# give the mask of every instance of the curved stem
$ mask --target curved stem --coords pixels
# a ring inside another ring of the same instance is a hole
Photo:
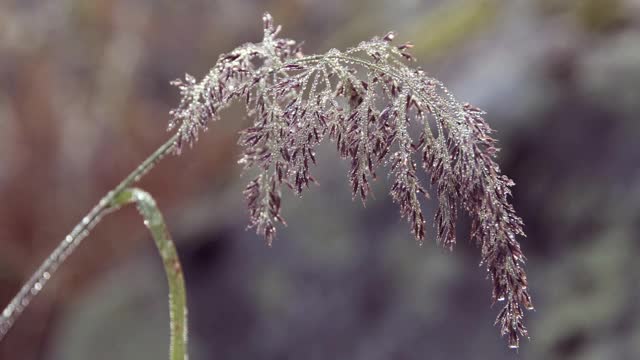
[[[168,283],[169,293],[170,333],[170,360],[187,360],[187,338],[188,334],[187,321],[187,314],[186,291],[182,270],[176,248],[160,212],[154,200],[149,193],[137,188],[128,188],[121,192],[113,199],[112,204],[115,208],[131,203],[136,203],[137,209],[144,219],[144,223],[149,229],[163,262]]]
[[[13,298],[0,315],[0,341],[5,336],[16,320],[33,299],[43,288],[60,265],[75,249],[101,219],[105,215],[112,210],[112,204],[119,195],[137,181],[150,170],[166,155],[173,150],[180,132],[176,133],[145,160],[120,183],[103,197],[100,201],[72,230],[55,249]]]

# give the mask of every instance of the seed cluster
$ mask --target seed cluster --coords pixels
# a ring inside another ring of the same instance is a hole
[[[520,336],[528,336],[522,321],[524,309],[533,309],[523,268],[524,257],[515,236],[523,236],[522,223],[508,199],[513,182],[501,172],[494,159],[498,150],[482,111],[470,105],[459,103],[439,81],[406,64],[413,59],[409,52],[411,44],[393,45],[394,33],[364,42],[343,52],[335,49],[321,55],[304,55],[299,44],[293,40],[277,38],[281,27],[275,27],[269,14],[264,17],[264,38],[262,42],[245,44],[221,57],[200,83],[189,75],[173,83],[179,87],[182,98],[180,105],[171,112],[170,130],[177,126],[180,134],[176,148],[179,153],[185,144],[191,145],[210,121],[218,119],[220,111],[235,100],[244,101],[254,124],[241,132],[239,142],[244,150],[239,162],[247,168],[259,168],[259,175],[249,183],[244,192],[250,215],[250,225],[271,244],[276,234],[276,223],[284,223],[281,213],[281,193],[284,185],[299,195],[315,181],[310,171],[316,160],[315,148],[325,139],[335,143],[340,156],[351,162],[348,178],[354,198],[359,197],[364,203],[371,191],[370,183],[379,167],[388,167],[393,181],[390,193],[418,242],[425,239],[425,221],[421,206],[422,198],[429,197],[417,174],[419,160],[427,173],[439,205],[435,215],[435,239],[447,248],[452,249],[456,241],[455,227],[458,210],[463,208],[472,220],[471,238],[481,247],[482,261],[493,284],[493,302],[506,302],[496,321],[511,347],[518,347]]]

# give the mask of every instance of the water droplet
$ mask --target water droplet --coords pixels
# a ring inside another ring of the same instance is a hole
[[[30,293],[33,295],[37,295],[42,288],[42,285],[39,283],[37,283],[31,288]]]

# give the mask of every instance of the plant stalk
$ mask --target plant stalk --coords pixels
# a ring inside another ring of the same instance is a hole
[[[181,266],[175,245],[168,230],[162,215],[150,194],[138,188],[128,188],[115,197],[112,204],[115,209],[127,204],[135,203],[139,212],[144,219],[144,223],[150,231],[163,262],[164,268],[168,283],[169,294],[170,340],[169,360],[187,360],[187,339],[188,335],[187,316],[186,289]]]
[[[114,201],[126,190],[139,180],[149,171],[165,156],[173,150],[180,135],[176,133],[147,158],[120,183],[112,190],[107,193],[99,202],[72,230],[60,243],[13,298],[0,315],[0,341],[5,336],[17,319],[34,298],[44,287],[53,274],[64,261],[69,256],[101,219],[113,209]]]

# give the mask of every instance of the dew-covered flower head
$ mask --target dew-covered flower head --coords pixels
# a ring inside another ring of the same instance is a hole
[[[180,135],[176,145],[177,151],[197,140],[199,132],[219,117],[220,111],[236,100],[244,103],[253,123],[240,133],[239,144],[244,148],[239,162],[247,169],[258,169],[258,174],[243,191],[250,215],[249,225],[271,244],[276,234],[276,225],[285,223],[281,213],[281,193],[285,187],[300,195],[316,181],[311,173],[317,160],[316,147],[324,141],[333,142],[340,156],[349,162],[348,183],[354,197],[366,201],[371,191],[370,184],[381,168],[388,169],[392,182],[390,194],[418,242],[431,237],[450,250],[456,242],[455,224],[459,212],[465,212],[472,220],[471,236],[481,249],[481,259],[493,284],[493,301],[505,303],[495,322],[512,347],[518,347],[520,337],[528,334],[522,322],[523,309],[533,309],[523,265],[525,259],[515,237],[523,236],[522,223],[509,201],[511,180],[502,174],[495,160],[496,142],[481,110],[471,105],[458,102],[443,85],[420,69],[411,66],[410,43],[395,45],[393,33],[371,39],[345,51],[334,49],[319,55],[304,55],[297,41],[277,37],[280,30],[267,13],[264,17],[264,37],[262,42],[245,44],[220,57],[208,74],[199,82],[190,75],[173,83],[179,87],[182,98],[179,106],[171,112],[170,129],[177,128]],[[438,208],[435,215],[433,235],[427,230],[421,203],[430,197],[417,172],[425,170]]]

